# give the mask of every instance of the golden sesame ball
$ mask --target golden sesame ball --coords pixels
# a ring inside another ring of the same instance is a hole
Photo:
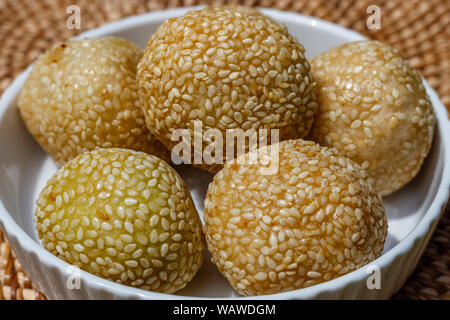
[[[279,168],[276,174],[262,174],[261,166],[249,164],[249,153],[244,156],[244,161],[229,162],[217,173],[209,187],[205,201],[205,227],[206,239],[213,261],[235,290],[247,296],[277,293],[306,287],[330,280],[361,267],[381,255],[387,234],[387,222],[381,198],[374,188],[372,178],[354,162],[337,154],[335,150],[320,146],[313,142],[299,139],[279,142]],[[274,144],[268,148],[274,150]]]
[[[184,287],[194,276],[202,263],[205,245],[201,228],[201,223],[187,187],[175,170],[162,160],[154,156],[131,150],[110,148],[86,152],[70,161],[49,180],[38,198],[35,217],[38,234],[45,248],[53,254],[69,263],[98,276],[126,285],[158,292],[172,293]]]
[[[281,140],[304,137],[309,131],[317,108],[314,88],[315,84],[311,75],[309,64],[304,55],[304,48],[288,32],[286,27],[277,23],[254,9],[228,6],[207,8],[186,13],[184,16],[167,20],[149,40],[138,66],[137,79],[147,126],[156,137],[170,149],[180,142],[171,139],[175,129],[188,129],[192,141],[194,136],[194,121],[200,121],[203,130],[218,129],[225,137],[226,129],[279,129],[279,136]],[[192,164],[215,173],[223,166],[219,163],[207,164]],[[204,138],[202,150],[208,145]],[[192,157],[195,150],[191,150]]]
[[[311,138],[322,145],[334,147],[343,154],[361,165],[375,180],[376,189],[383,195],[387,195],[397,190],[414,178],[431,147],[435,122],[432,106],[424,87],[420,76],[391,46],[375,41],[363,41],[341,45],[312,59],[312,70],[317,83],[319,110],[311,132]]]
[[[130,41],[112,37],[68,41],[54,46],[38,59],[25,83],[18,101],[19,110],[28,129],[43,148],[55,161],[61,165],[79,154],[97,147],[116,147],[127,148],[154,154],[166,160],[169,160],[169,151],[157,140],[153,137],[145,126],[144,117],[138,105],[138,97],[135,81],[137,64],[142,54],[140,47]]]

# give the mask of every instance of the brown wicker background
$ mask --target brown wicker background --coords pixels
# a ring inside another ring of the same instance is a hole
[[[273,0],[212,1],[178,0],[161,1],[131,0],[126,1],[116,0],[0,0],[0,94],[12,82],[14,78],[42,52],[52,44],[108,22],[127,16],[170,7],[204,4],[220,4],[227,3],[266,7],[293,11],[331,21],[356,30],[372,38],[392,44],[423,74],[429,83],[438,93],[443,102],[450,111],[450,0]],[[393,298],[397,299],[450,299],[450,207],[448,207],[417,268],[405,285]],[[44,299],[24,273],[0,230],[0,299]],[[381,30],[370,31],[366,26],[367,6],[377,4],[381,9]],[[66,26],[67,13],[66,8],[73,3],[81,7],[81,30],[69,30]]]

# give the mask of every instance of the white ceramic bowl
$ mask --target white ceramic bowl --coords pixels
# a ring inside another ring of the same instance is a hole
[[[69,289],[67,282],[77,275],[68,264],[47,252],[41,245],[35,232],[33,216],[35,199],[49,177],[56,171],[57,167],[28,133],[15,106],[15,100],[29,72],[29,67],[6,91],[0,100],[0,224],[25,271],[39,289],[51,299],[171,299],[179,297],[188,298],[219,298],[240,297],[232,289],[207,258],[193,281],[176,295],[155,293],[117,284],[82,271],[80,273],[80,289]],[[415,267],[436,225],[449,196],[450,174],[450,127],[446,111],[435,92],[425,83],[438,119],[433,147],[418,176],[404,188],[384,200],[389,222],[389,232],[383,255],[369,265],[379,267],[381,279],[381,289],[368,289],[366,283],[372,269],[367,266],[331,281],[307,288],[264,297],[262,298],[287,299],[333,298],[338,299],[369,298],[388,298],[399,289]],[[296,14],[265,9],[261,11],[286,25],[292,34],[305,46],[308,58],[342,43],[364,39],[360,34],[321,20]],[[184,14],[189,9],[181,8],[131,17],[87,32],[79,37],[91,37],[113,35],[125,38],[144,46],[149,37],[165,19]],[[203,200],[207,185],[213,177],[209,174],[187,166],[179,168],[190,189],[199,212],[203,216]]]

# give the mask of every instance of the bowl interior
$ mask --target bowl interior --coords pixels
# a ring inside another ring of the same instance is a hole
[[[55,164],[40,147],[26,130],[14,102],[0,108],[0,130],[0,198],[5,208],[18,225],[34,241],[39,242],[34,226],[33,214],[36,200],[41,189],[57,168]],[[389,220],[389,232],[384,252],[391,250],[413,230],[424,216],[434,196],[441,177],[444,161],[444,146],[437,128],[432,149],[417,177],[405,187],[391,196],[385,198],[384,202]],[[264,12],[279,21],[286,24],[292,35],[298,38],[305,47],[307,57],[312,57],[337,45],[347,42],[364,39],[361,35],[356,33],[319,20],[288,13],[281,13],[265,9]],[[186,9],[178,9],[156,15],[151,20],[144,17],[135,17],[107,26],[87,32],[85,36],[113,35],[129,39],[144,47],[148,38],[166,18],[183,14]],[[233,297],[238,296],[209,260],[208,255],[201,269],[193,281],[184,289],[177,293],[184,296],[201,297]],[[203,201],[208,184],[212,179],[212,175],[189,166],[179,166],[177,169],[186,181],[190,190],[199,213],[203,218]],[[24,79],[12,95],[17,96]]]

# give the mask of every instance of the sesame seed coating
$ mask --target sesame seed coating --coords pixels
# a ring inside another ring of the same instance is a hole
[[[138,105],[139,101],[135,81],[137,64],[142,54],[140,47],[128,40],[112,37],[68,41],[55,45],[38,59],[25,83],[18,100],[18,106],[23,119],[28,129],[43,148],[58,163],[62,165],[79,154],[97,147],[116,147],[127,148],[154,154],[166,160],[170,159],[168,150],[156,139],[152,136],[146,127],[143,114]]]
[[[430,150],[434,132],[435,118],[432,106],[424,88],[420,75],[410,67],[409,63],[401,57],[395,49],[385,44],[375,41],[361,41],[342,45],[332,49],[314,58],[311,63],[312,71],[317,83],[319,110],[310,134],[311,139],[325,146],[330,146],[361,165],[375,180],[376,189],[383,195],[387,195],[397,190],[413,179],[417,174],[424,159]]]
[[[320,146],[313,142],[300,139],[279,142],[279,172],[270,176],[260,174],[261,166],[248,164],[249,152],[245,156],[245,165],[237,161],[225,164],[224,168],[218,172],[209,186],[205,202],[205,229],[207,245],[213,261],[235,290],[247,296],[277,293],[306,287],[330,280],[361,267],[381,255],[387,234],[387,221],[381,198],[373,186],[373,181],[359,165],[339,155],[335,150]]]
[[[153,134],[171,150],[178,142],[171,140],[174,129],[188,129],[193,137],[194,121],[201,120],[204,130],[217,129],[224,135],[227,129],[267,129],[276,128],[280,130],[280,139],[301,138],[309,132],[317,107],[314,88],[315,84],[311,74],[309,64],[304,55],[304,48],[288,32],[286,27],[253,9],[229,6],[225,7],[214,7],[188,12],[184,16],[170,19],[163,23],[149,40],[138,68],[137,78],[140,95],[147,125]],[[201,168],[216,173],[222,166],[217,164],[193,164]],[[203,141],[203,151],[208,143]]]
[[[194,276],[202,264],[205,245],[203,237],[201,223],[187,187],[175,170],[162,160],[146,153],[123,149],[109,148],[86,152],[71,160],[49,180],[38,198],[35,216],[37,231],[43,245],[48,251],[67,262],[95,275],[123,284],[157,292],[172,293],[184,287]]]

